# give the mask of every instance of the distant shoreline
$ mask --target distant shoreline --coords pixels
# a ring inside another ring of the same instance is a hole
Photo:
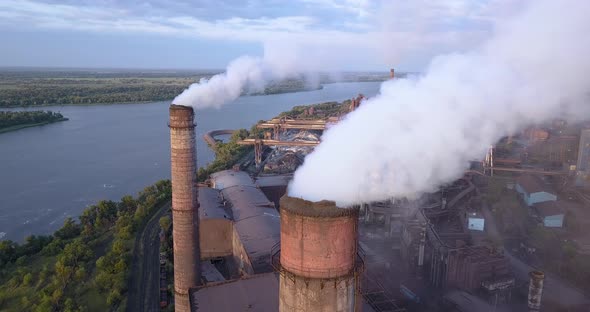
[[[39,123],[29,124],[25,124],[17,125],[1,129],[0,130],[0,134],[3,133],[9,132],[32,127],[41,126],[53,123],[70,120],[67,118],[63,118],[54,120],[50,121],[47,121]]]
[[[108,102],[86,103],[71,103],[59,104],[55,103],[34,105],[8,106],[4,106],[0,105],[0,109],[8,109],[31,108],[53,107],[68,106],[85,106],[108,105],[119,105],[140,104],[144,104],[160,102],[171,102],[174,98],[169,99],[158,100],[136,101],[126,101]],[[241,96],[262,96],[283,94],[296,93],[317,91],[323,89],[325,85],[340,83],[380,83],[386,80],[370,80],[368,81],[338,81],[322,83],[319,87],[310,89],[298,90],[295,91],[291,90],[283,92],[260,93],[250,94],[245,94]]]
[[[211,77],[214,73],[200,72],[180,72],[176,73],[156,72],[96,72],[76,71],[72,72],[36,71],[0,71],[0,108],[19,108],[55,106],[121,104],[133,103],[137,104],[164,101],[171,101],[192,84],[202,79]],[[317,84],[309,85],[309,81],[304,77],[299,77],[269,82],[262,90],[243,95],[266,95],[313,91],[322,89],[325,85],[333,83],[378,82],[386,80],[390,76],[380,73],[349,73],[337,78],[322,73],[317,79]]]

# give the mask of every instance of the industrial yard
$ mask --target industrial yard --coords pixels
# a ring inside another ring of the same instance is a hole
[[[347,208],[337,208],[334,202],[311,202],[286,196],[287,187],[295,171],[320,142],[323,131],[338,123],[341,118],[362,105],[362,95],[340,104],[299,107],[274,119],[258,123],[259,137],[242,139],[237,144],[255,147],[230,169],[213,173],[205,181],[197,183],[194,174],[194,129],[192,108],[172,105],[171,111],[174,265],[174,306],[177,311],[514,311],[532,310],[557,311],[587,311],[590,307],[587,279],[588,239],[580,228],[590,222],[588,207],[589,131],[584,124],[570,125],[558,120],[549,125],[540,125],[503,139],[491,148],[483,160],[474,160],[462,178],[418,198],[370,202]],[[232,130],[218,130],[206,134],[205,138],[213,148],[218,135],[228,135]]]
[[[589,1],[570,0],[480,1],[388,1],[378,0],[134,1],[0,0],[4,49],[0,49],[0,199],[0,311],[231,312],[590,312],[590,79]]]

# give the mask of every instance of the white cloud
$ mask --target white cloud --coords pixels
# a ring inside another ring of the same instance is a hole
[[[513,0],[468,1],[464,0],[437,1],[431,0],[393,1],[343,0],[300,0],[299,6],[318,8],[323,10],[311,10],[286,8],[281,13],[279,2],[272,0],[251,1],[241,7],[244,13],[240,15],[240,7],[234,8],[235,16],[219,18],[202,18],[206,10],[202,4],[194,9],[200,15],[190,15],[191,10],[171,11],[159,10],[161,3],[146,3],[141,6],[144,10],[134,10],[133,4],[117,5],[104,1],[101,6],[90,4],[50,4],[36,0],[5,0],[0,3],[0,28],[27,28],[110,33],[142,33],[207,39],[296,45],[308,55],[335,55],[334,59],[344,59],[349,56],[349,62],[363,58],[379,58],[388,66],[402,61],[410,54],[423,53],[425,58],[437,52],[478,42],[489,31],[484,27],[496,14],[514,6]],[[265,12],[274,12],[272,16],[251,16],[251,12],[267,3]],[[215,5],[228,6],[228,2]],[[292,11],[299,14],[284,15]],[[214,11],[208,16],[217,16]]]
[[[371,7],[371,2],[368,0],[302,0],[302,2],[310,5],[319,6],[326,8],[339,10],[343,10],[348,12],[353,13],[360,18],[368,17],[370,15]]]

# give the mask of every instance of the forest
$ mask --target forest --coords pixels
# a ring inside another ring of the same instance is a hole
[[[77,221],[71,218],[66,219],[63,226],[52,235],[31,235],[21,244],[8,240],[0,241],[0,311],[65,311],[69,312],[82,311],[126,311],[126,297],[135,237],[158,208],[171,199],[171,184],[169,180],[162,180],[144,189],[136,198],[125,196],[118,202],[104,200],[85,209]]]
[[[3,130],[13,129],[26,126],[37,125],[45,124],[54,122],[68,120],[60,113],[48,111],[0,111],[0,132],[3,132]]]

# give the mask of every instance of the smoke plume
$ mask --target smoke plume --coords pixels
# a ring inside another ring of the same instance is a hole
[[[208,79],[204,77],[197,83],[191,85],[173,100],[173,104],[188,106],[192,106],[197,109],[213,107],[217,108],[236,99],[244,93],[262,92],[269,83],[289,78],[304,78],[311,82],[314,74],[310,71],[314,64],[308,60],[304,61],[303,55],[297,47],[283,42],[266,42],[264,48],[264,57],[242,56],[232,61],[223,73],[215,75]]]
[[[361,104],[360,108],[323,135],[321,143],[297,171],[289,189],[289,195],[315,201],[324,199],[337,201],[341,205],[415,195],[430,191],[461,176],[468,167],[471,160],[482,158],[487,148],[502,137],[515,132],[526,126],[561,117],[571,120],[589,117],[590,36],[585,33],[590,29],[590,1],[562,1],[533,1],[521,13],[504,20],[497,20],[491,38],[479,47],[468,52],[440,56],[434,58],[423,76],[407,79],[399,79],[383,83],[379,94]]]

